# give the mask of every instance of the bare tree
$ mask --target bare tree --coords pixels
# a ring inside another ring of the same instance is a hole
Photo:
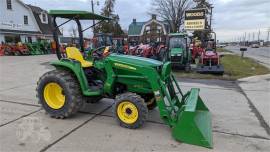
[[[188,9],[189,9],[193,6],[194,6],[193,0],[153,0],[152,3],[153,9],[155,14],[156,14],[162,19],[167,22],[170,26],[171,32],[175,32],[179,31],[181,26],[183,25],[184,19],[184,12]]]

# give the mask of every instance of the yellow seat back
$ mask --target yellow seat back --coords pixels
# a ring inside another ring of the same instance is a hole
[[[68,58],[76,60],[80,62],[83,68],[84,67],[90,67],[92,66],[92,62],[91,62],[84,60],[84,59],[80,51],[75,47],[67,47],[66,49],[66,53]]]

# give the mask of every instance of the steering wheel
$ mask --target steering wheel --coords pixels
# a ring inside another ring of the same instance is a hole
[[[95,60],[96,59],[102,59],[103,58],[103,54],[106,47],[107,46],[103,46],[98,48],[94,50],[93,49],[92,56]]]

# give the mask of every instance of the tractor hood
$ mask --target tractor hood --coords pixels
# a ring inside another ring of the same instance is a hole
[[[143,66],[154,67],[161,66],[162,64],[162,62],[155,60],[147,58],[139,57],[128,55],[116,54],[114,53],[107,57],[107,59],[108,59],[115,62],[120,62],[129,64],[133,64],[139,66]]]
[[[171,55],[183,54],[181,53],[183,53],[183,49],[181,48],[172,48],[171,51]]]

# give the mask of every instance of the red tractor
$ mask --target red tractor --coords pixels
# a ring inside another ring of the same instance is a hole
[[[204,51],[204,50],[201,46],[201,42],[197,40],[194,40],[191,47],[190,47],[191,49],[191,53],[192,61],[195,62],[195,59],[200,57]]]
[[[207,48],[203,49],[205,51],[202,51],[199,59],[199,63],[197,67],[197,72],[200,73],[204,73],[219,74],[223,74],[224,72],[224,68],[220,63],[220,57],[216,50],[216,46],[215,39],[211,39],[211,40],[207,42]]]
[[[18,44],[8,45],[2,45],[4,52],[5,55],[13,55],[17,56],[24,55],[29,55],[30,53],[28,48],[25,44],[19,43]]]
[[[154,59],[162,61],[166,61],[168,57],[167,51],[166,50],[166,46],[162,44],[157,43],[153,43],[151,44],[141,44],[133,47],[129,47],[128,53],[129,55],[133,55],[143,57]]]
[[[29,55],[30,53],[28,48],[25,44],[19,43],[15,45],[15,52],[13,53],[20,55]]]
[[[0,56],[4,56],[4,45],[2,44],[0,44]]]

